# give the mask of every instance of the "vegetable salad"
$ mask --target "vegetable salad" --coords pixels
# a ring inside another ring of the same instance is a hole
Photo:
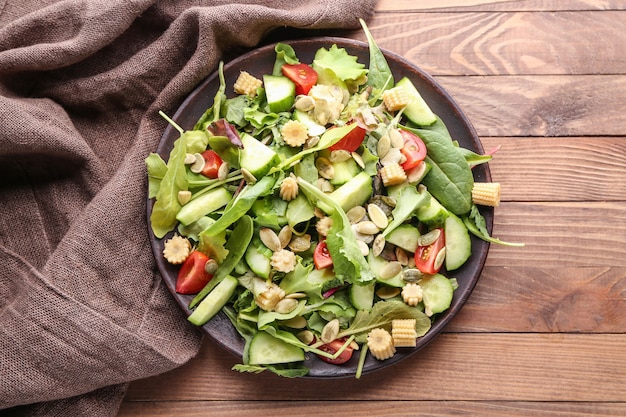
[[[155,236],[165,240],[163,255],[171,264],[180,265],[175,291],[192,295],[190,321],[200,327],[222,310],[246,342],[242,362],[234,368],[243,372],[271,371],[289,377],[306,375],[305,351],[335,366],[357,361],[357,378],[368,354],[383,362],[398,350],[415,347],[417,339],[428,332],[435,317],[450,307],[457,283],[451,274],[471,257],[471,233],[489,241],[499,242],[489,236],[472,191],[480,190],[479,204],[495,206],[499,203],[499,183],[474,184],[471,166],[491,160],[489,155],[479,155],[454,143],[441,119],[432,112],[408,77],[397,81],[363,21],[370,49],[369,67],[334,44],[318,50],[312,62],[301,62],[291,45],[276,43],[276,59],[272,74],[251,74],[243,70],[234,85],[227,87],[220,64],[220,87],[213,102],[191,130],[185,131],[163,114],[180,133],[166,162],[155,152],[146,159],[150,197],[155,199],[149,223]]]

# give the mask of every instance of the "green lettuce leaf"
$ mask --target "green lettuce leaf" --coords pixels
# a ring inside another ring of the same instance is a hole
[[[348,54],[344,48],[340,48],[333,44],[329,49],[321,48],[317,51],[314,59],[313,64],[316,69],[331,70],[337,77],[343,81],[355,81],[360,79],[364,79],[368,71],[364,64],[357,62],[357,57]]]

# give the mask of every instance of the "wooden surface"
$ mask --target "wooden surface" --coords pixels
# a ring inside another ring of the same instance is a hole
[[[547,416],[625,416],[626,412],[626,2],[616,0],[470,1],[381,0],[369,27],[380,46],[402,55],[429,72],[445,87],[470,118],[487,149],[503,146],[490,165],[494,181],[502,182],[502,205],[496,209],[494,235],[506,240],[526,242],[524,249],[492,245],[482,277],[465,307],[440,337],[402,364],[355,380],[286,380],[269,374],[247,375],[229,370],[238,360],[206,340],[199,355],[183,367],[165,374],[132,383],[119,416],[240,416],[247,412],[254,416],[359,415],[404,416],[414,415]],[[356,30],[342,35],[364,40],[362,33]]]

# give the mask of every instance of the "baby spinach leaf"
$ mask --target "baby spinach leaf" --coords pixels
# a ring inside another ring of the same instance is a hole
[[[455,214],[462,215],[470,211],[472,203],[471,191],[473,186],[473,175],[469,165],[462,154],[454,144],[444,123],[438,118],[433,125],[422,128],[404,128],[418,135],[424,141],[428,152],[425,161],[431,165],[431,169],[424,178],[422,182],[433,196],[446,208]]]
[[[149,186],[148,194],[149,198],[153,198],[157,195],[160,185],[161,181],[163,177],[167,171],[167,166],[165,162],[157,153],[150,153],[148,157],[145,160],[148,178],[148,188]]]
[[[371,86],[379,92],[392,88],[394,84],[394,80],[392,72],[384,55],[376,43],[367,26],[364,20],[360,18],[360,22],[366,36],[368,42],[370,58],[368,76],[366,84]]]

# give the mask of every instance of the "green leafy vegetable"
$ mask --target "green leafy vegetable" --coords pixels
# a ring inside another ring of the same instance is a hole
[[[149,189],[148,192],[149,198],[153,198],[157,195],[160,185],[162,179],[167,171],[167,165],[160,156],[156,153],[150,153],[148,157],[145,160],[146,167],[148,176],[148,185]]]
[[[413,216],[417,209],[428,204],[430,200],[430,194],[424,190],[419,190],[415,187],[410,185],[404,187],[401,191],[397,200],[396,206],[392,212],[392,216],[393,220],[387,226],[382,233],[383,236],[387,236],[410,217]]]
[[[522,247],[526,245],[523,243],[518,243],[506,242],[490,236],[486,226],[486,222],[476,205],[473,205],[468,215],[463,217],[463,221],[467,228],[472,234],[481,239],[488,242],[507,246]]]
[[[392,88],[394,84],[394,80],[392,72],[384,55],[376,43],[367,26],[364,20],[360,18],[360,22],[366,36],[368,42],[370,58],[367,84],[377,90],[374,95],[388,89]]]
[[[331,70],[341,81],[355,81],[364,78],[368,72],[364,64],[357,62],[357,57],[349,55],[344,48],[340,48],[333,44],[329,49],[321,48],[317,51],[314,59],[313,64],[316,69],[327,70]]]
[[[284,64],[297,64],[300,62],[296,55],[295,51],[290,45],[283,43],[277,43],[274,49],[276,53],[276,58],[275,63],[273,69],[272,75],[277,76],[283,75],[281,69]]]

